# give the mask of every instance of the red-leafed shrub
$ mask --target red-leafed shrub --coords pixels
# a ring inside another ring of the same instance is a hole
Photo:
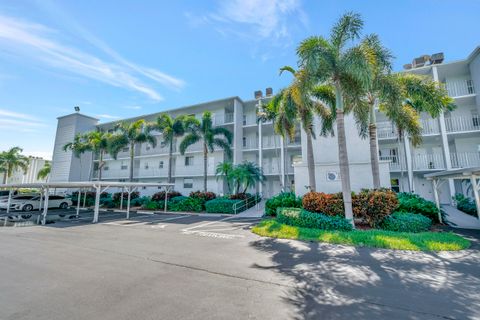
[[[113,201],[115,202],[119,202],[121,198],[122,193],[120,192],[118,192],[113,194]],[[131,193],[130,198],[131,200],[139,198],[140,194],[140,193],[136,191]],[[125,202],[127,198],[128,200],[128,192],[123,192],[123,198]]]
[[[216,198],[216,194],[213,192],[194,191],[189,194],[189,197],[203,200],[205,202]]]
[[[161,191],[156,193],[151,197],[152,201],[164,201],[165,199],[165,191]],[[171,190],[173,191],[169,191],[167,195],[167,200],[171,199],[172,198],[177,197],[183,195],[179,192],[175,191]]]
[[[302,200],[303,208],[308,211],[315,212],[320,212],[324,214],[333,216],[336,215],[344,215],[344,209],[342,193],[328,194],[320,192],[310,192],[305,194]]]

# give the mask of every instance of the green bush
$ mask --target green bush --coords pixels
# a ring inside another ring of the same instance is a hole
[[[459,210],[467,214],[477,217],[477,210],[476,205],[474,200],[464,196],[463,194],[456,194],[454,198],[457,204],[456,206],[458,210]]]
[[[177,203],[189,198],[190,197],[184,196],[176,196],[178,197],[174,197],[169,200],[169,204],[172,203]]]
[[[302,198],[298,197],[292,192],[283,192],[267,200],[265,204],[265,214],[269,216],[275,216],[277,208],[281,207],[302,208]]]
[[[348,231],[352,230],[352,226],[350,222],[346,219],[342,217],[338,216],[328,216],[324,214],[320,213],[315,213],[307,211],[302,209],[296,208],[277,208],[277,216],[276,220],[280,223],[285,224],[292,226],[298,227],[319,229],[326,230],[333,230]]]
[[[435,222],[439,222],[438,217],[438,209],[434,203],[423,198],[416,194],[412,193],[398,193],[398,205],[395,211],[398,212],[403,212],[416,214],[420,214],[431,219],[431,220]]]
[[[416,214],[401,212],[397,212],[385,218],[380,225],[381,229],[390,231],[403,232],[422,232],[427,231],[431,228],[432,224],[432,220],[420,214]]]
[[[203,199],[186,197],[183,199],[172,201],[174,199],[181,198],[179,197],[174,197],[168,204],[168,209],[172,211],[193,212],[201,212],[204,210],[203,207],[204,203]]]
[[[218,198],[205,202],[205,204],[206,212],[211,213],[220,213],[233,214],[234,212],[234,206],[236,203],[240,203],[243,201],[241,200],[234,200],[223,198]]]
[[[142,204],[142,208],[148,210],[156,210],[162,208],[160,203],[156,201],[150,200]]]
[[[150,199],[152,198],[145,196],[137,198],[131,200],[131,206],[138,207],[138,206],[142,206],[143,204],[148,202],[152,200]]]

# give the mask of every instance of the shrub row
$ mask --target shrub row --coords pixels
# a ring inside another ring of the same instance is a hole
[[[380,225],[382,229],[390,231],[403,232],[424,232],[430,230],[432,224],[432,220],[420,214],[416,214],[401,212],[396,212],[389,216],[384,219]]]
[[[269,216],[273,216],[277,213],[277,208],[285,207],[294,208],[302,208],[302,198],[298,197],[292,192],[283,192],[267,200],[265,204],[265,214]]]
[[[455,197],[456,204],[457,209],[465,213],[476,217],[477,215],[477,210],[476,205],[474,200],[464,196],[463,194],[456,194]]]
[[[344,218],[339,216],[330,216],[320,213],[316,213],[297,208],[278,208],[277,212],[277,216],[276,220],[281,223],[293,226],[308,228],[312,228],[326,230],[333,230],[348,231],[352,230],[351,222]]]
[[[216,198],[205,203],[206,212],[211,213],[222,213],[231,214],[235,213],[234,210],[234,206],[236,203],[240,203],[243,201],[241,200],[230,199],[222,198]]]
[[[423,198],[416,194],[412,193],[398,193],[398,205],[395,211],[398,212],[404,212],[409,213],[420,214],[429,218],[435,222],[439,222],[438,217],[438,209],[434,203]]]
[[[362,190],[360,193],[352,195],[352,204],[354,217],[361,218],[365,221],[372,227],[377,227],[383,219],[394,211],[398,204],[397,195],[392,191],[385,188],[380,190]],[[308,192],[303,198],[302,204],[305,210],[313,212],[322,213],[331,216],[344,216],[344,208],[342,193],[328,194],[318,192]]]

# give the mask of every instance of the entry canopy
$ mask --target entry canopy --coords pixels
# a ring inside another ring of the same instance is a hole
[[[433,188],[436,204],[438,209],[440,209],[439,194],[439,189],[442,183],[450,179],[454,179],[461,180],[469,179],[471,183],[474,197],[476,205],[477,213],[478,218],[480,219],[480,199],[479,195],[480,189],[480,167],[472,167],[466,168],[448,170],[427,174],[423,176],[428,180],[431,180],[433,184]],[[439,212],[439,217],[441,222],[441,216]]]
[[[77,189],[82,190],[91,189],[95,189],[95,202],[93,223],[99,222],[98,221],[100,202],[100,194],[110,188],[120,188],[128,193],[126,216],[129,219],[131,194],[140,187],[155,187],[160,189],[164,188],[166,194],[165,199],[165,212],[167,209],[167,193],[174,187],[174,183],[131,182],[100,181],[82,181],[78,182],[56,182],[34,183],[6,184],[0,184],[0,189],[10,189],[7,208],[7,214],[10,210],[10,204],[13,189],[24,188],[41,189],[44,194],[45,202],[43,206],[43,215],[42,223],[45,224],[48,207],[49,195],[50,189],[60,188],[61,189]],[[79,192],[77,204],[77,216],[78,216],[81,192]]]

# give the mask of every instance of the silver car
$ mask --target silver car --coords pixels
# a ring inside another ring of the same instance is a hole
[[[12,197],[10,204],[10,210],[29,211],[35,210],[39,210],[41,205],[42,210],[46,201],[44,196],[41,202],[41,197],[38,195],[24,195]],[[72,205],[72,200],[68,199],[63,196],[55,195],[50,195],[48,203],[48,208],[57,208],[66,209]],[[6,209],[8,206],[8,199],[4,200],[0,200],[0,209]]]

